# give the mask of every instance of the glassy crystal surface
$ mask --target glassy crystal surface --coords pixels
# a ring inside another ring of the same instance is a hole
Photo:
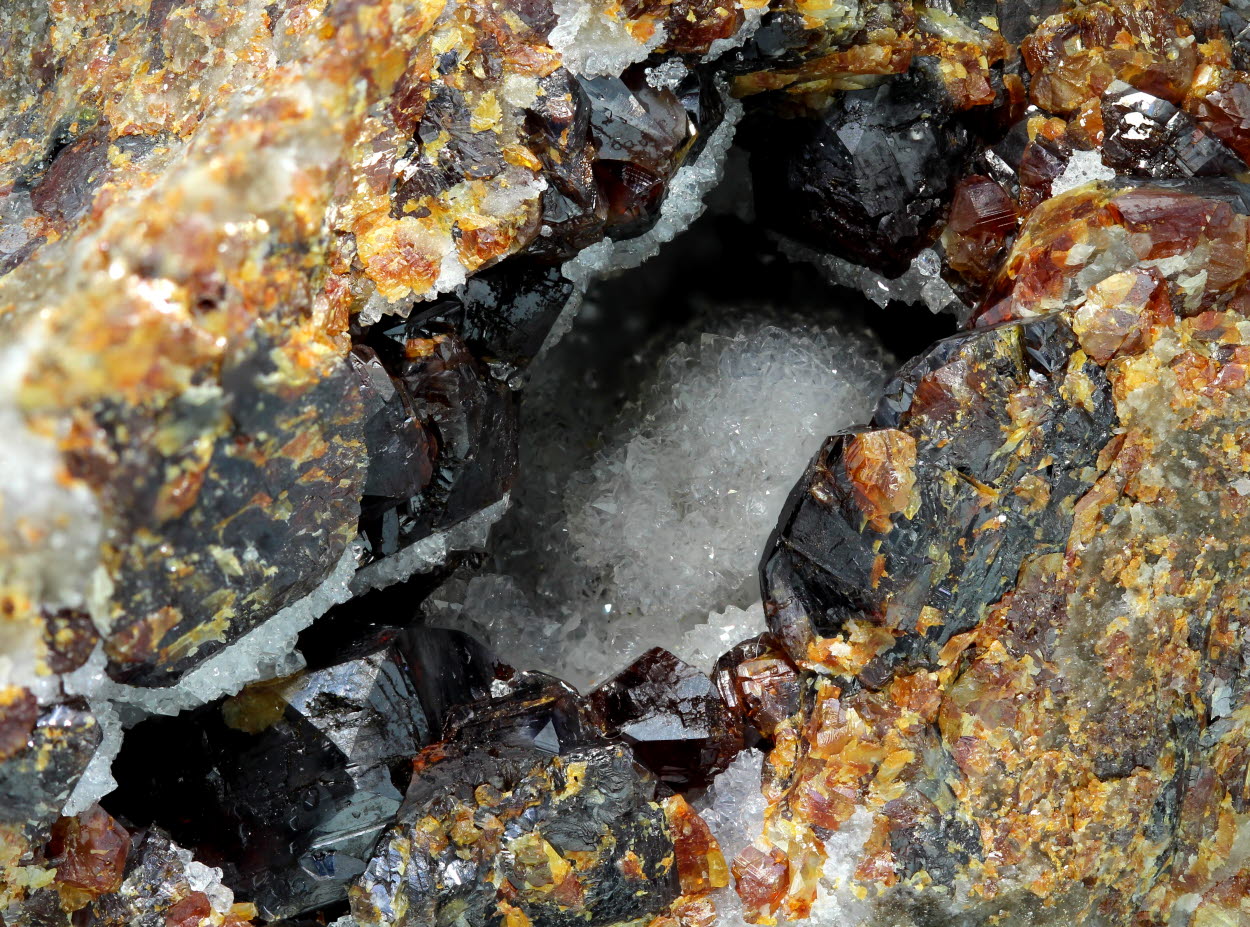
[[[1250,9],[1245,0],[502,0],[73,4],[17,0],[0,11],[0,756],[0,924],[10,927],[327,927],[740,927],[757,924],[1220,927],[1250,920],[1250,653],[1245,646],[1250,482]],[[508,665],[481,643],[436,623],[482,632]],[[909,360],[885,383],[888,349]]]
[[[267,918],[289,917],[344,898],[347,884],[362,873],[379,835],[399,808],[412,758],[421,746],[438,739],[446,712],[456,704],[488,696],[497,669],[493,657],[456,632],[416,628],[383,635],[383,643],[366,642],[365,653],[292,676],[252,685],[235,696],[194,711],[191,716],[149,721],[130,732],[117,766],[122,787],[107,799],[110,810],[134,824],[157,824],[225,873],[228,882]],[[149,761],[156,753],[169,757],[158,765]]]
[[[609,733],[629,743],[637,760],[675,790],[683,791],[707,785],[716,774],[726,768],[743,745],[741,721],[730,713],[718,690],[706,674],[660,648],[654,648],[588,695]]]
[[[467,922],[490,924],[525,918],[531,925],[548,927],[579,922],[619,926],[677,913],[726,881],[724,859],[705,825],[681,798],[671,795],[654,776],[636,764],[628,748],[608,741],[580,697],[558,681],[536,674],[519,677],[508,695],[467,707],[448,725],[445,742],[420,753],[396,825],[386,834],[366,872],[352,889],[352,911],[358,923],[407,925]]]

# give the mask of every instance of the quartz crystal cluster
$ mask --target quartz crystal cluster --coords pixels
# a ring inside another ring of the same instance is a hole
[[[212,0],[72,4],[15,0],[0,7],[0,685],[0,927],[738,927],[745,924],[1209,927],[1250,923],[1250,3],[1230,0]]]

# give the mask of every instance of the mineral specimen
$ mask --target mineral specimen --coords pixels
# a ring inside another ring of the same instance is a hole
[[[367,642],[362,654],[292,676],[250,686],[237,695],[178,718],[151,720],[130,731],[116,767],[121,789],[106,799],[110,809],[133,824],[160,826],[181,844],[195,847],[200,859],[225,870],[229,884],[249,899],[266,919],[290,917],[344,898],[347,883],[362,872],[380,832],[389,825],[400,804],[411,760],[421,746],[437,740],[451,706],[489,696],[498,662],[458,632],[415,628],[380,636],[386,643]],[[165,763],[150,763],[156,753],[170,757]]]
[[[1250,9],[1244,0],[484,0],[60,3],[25,0],[0,9],[0,478],[0,925],[228,927],[258,919],[321,927],[351,907],[347,927],[736,927],[785,921],[911,927],[934,923],[1207,927],[1250,920],[1250,651],[1244,626],[1250,485]],[[639,265],[698,216],[740,122],[748,162],[721,207],[757,236],[735,246],[701,228],[698,245],[591,295],[586,313],[603,342],[552,352],[594,279]],[[861,310],[846,292],[792,292],[778,255],[803,258],[880,304],[879,339],[906,352],[946,334],[899,370],[865,427],[883,358],[875,342],[829,326]],[[485,558],[466,555],[515,497],[520,504]],[[818,438],[834,431],[799,479],[764,549],[764,528]],[[484,631],[512,666],[472,639],[428,621]],[[589,696],[529,668],[555,668]]]
[[[711,306],[637,361],[631,359],[641,308],[632,296],[620,306],[593,307],[535,372],[522,405],[520,471],[515,508],[498,527],[487,564],[477,571],[463,570],[428,609],[431,619],[481,636],[518,667],[549,672],[586,691],[653,646],[662,646],[706,672],[723,651],[763,630],[754,573],[767,531],[804,459],[829,431],[865,419],[884,378],[886,358],[873,336],[832,311],[811,306],[823,322],[814,326],[798,312],[746,306],[732,314]],[[692,268],[692,257],[681,253],[670,262],[662,255],[620,283],[632,291],[633,280],[666,272],[681,276]],[[709,621],[737,627],[718,641]],[[697,271],[715,273],[720,258],[714,254]],[[655,312],[670,313],[670,305],[657,300]],[[657,535],[658,522],[671,527]]]
[[[156,829],[131,834],[97,805],[75,818],[61,818],[52,829],[52,838],[31,859],[47,867],[42,878],[30,879],[30,894],[20,904],[0,909],[6,922],[14,927],[69,927],[85,923],[97,927],[195,927],[205,920],[217,927],[244,927],[251,924],[256,909],[248,903],[235,904],[233,893],[220,883],[221,871],[204,866]]]
[[[724,860],[707,827],[683,799],[668,792],[655,777],[636,764],[627,748],[606,740],[580,698],[564,685],[539,674],[519,677],[509,694],[468,709],[448,724],[445,741],[421,751],[396,825],[386,834],[367,870],[352,890],[352,912],[359,924],[404,927],[438,924],[530,925],[544,927],[582,923],[606,925],[711,923],[710,891],[728,884]]]
[[[719,692],[707,675],[661,648],[655,648],[590,693],[589,699],[610,735],[621,738],[632,747],[635,758],[673,789],[683,792],[709,784],[711,778],[726,768],[743,746],[742,720],[731,714]]]
[[[954,116],[935,66],[915,68],[914,72],[872,89],[849,92],[817,118],[774,118],[758,130],[761,142],[751,155],[757,207],[761,220],[801,241],[836,252],[892,276],[898,275],[929,239],[943,215],[971,148],[970,132]]]
[[[788,738],[775,748],[769,772],[773,801],[763,843],[739,860],[753,872],[747,901],[756,917],[810,910],[823,853],[821,835],[838,829],[861,806],[874,812],[873,832],[857,862],[856,878],[888,887],[881,905],[904,919],[937,905],[984,923],[995,912],[1015,911],[1037,923],[1164,921],[1186,893],[1218,889],[1241,812],[1250,731],[1239,718],[1246,688],[1237,601],[1244,595],[1241,529],[1246,407],[1242,311],[1248,270],[1245,201],[1237,189],[1144,187],[1079,189],[1043,204],[1026,223],[980,323],[999,322],[950,339],[906,367],[883,399],[871,429],[830,439],[794,492],[762,570],[770,624],[794,659],[812,671]]]
[[[15,600],[30,604],[11,620],[37,637],[47,616],[82,609],[102,635],[111,678],[134,686],[169,685],[277,612],[312,593],[347,555],[367,565],[502,500],[514,476],[511,427],[514,375],[536,351],[573,289],[554,267],[503,261],[535,244],[533,257],[550,262],[605,237],[635,235],[654,221],[665,192],[708,140],[723,112],[710,72],[696,68],[673,87],[650,85],[642,68],[598,76],[568,71],[547,40],[559,19],[541,5],[418,2],[400,7],[249,8],[229,15],[165,4],[130,6],[114,18],[98,10],[8,10],[3,129],[4,277],[0,282],[0,315],[15,356],[6,377],[21,434],[48,445],[28,504],[43,504],[57,545],[70,517],[104,526],[103,541],[84,531],[82,557],[63,593],[49,584],[40,565],[13,558]],[[710,43],[740,17],[684,8],[672,36],[686,52]],[[375,328],[384,312],[409,318],[396,358],[388,358]],[[51,659],[51,649],[23,641],[23,678]],[[423,310],[413,305],[454,290],[453,303]],[[113,44],[98,62],[87,51],[93,35]]]

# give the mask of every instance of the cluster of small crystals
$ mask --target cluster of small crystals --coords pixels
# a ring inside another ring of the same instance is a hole
[[[0,468],[0,923],[13,927],[228,927],[294,917],[372,927],[475,927],[1005,924],[1206,927],[1250,920],[1250,652],[1244,618],[1250,545],[1250,9],[1243,0],[1009,0],[931,5],[904,0],[551,0],[194,4],[162,1],[125,7],[7,6],[0,85],[0,416],[16,466]],[[741,116],[757,216],[784,244],[897,313],[918,302],[957,315],[965,328],[904,365],[870,415],[883,355],[818,312],[720,314],[653,345],[630,342],[629,394],[606,388],[581,342],[545,356],[593,275],[641,262],[698,212]],[[486,567],[373,592],[474,543],[506,505],[520,471],[516,510]],[[424,597],[427,616],[489,637],[506,661],[465,633],[412,623]]]
[[[808,458],[823,435],[866,419],[884,382],[884,354],[869,338],[844,324],[820,324],[818,315],[717,307],[646,350],[629,367],[629,391],[623,405],[571,385],[604,376],[600,361],[575,339],[556,349],[529,386],[523,419],[522,476],[513,509],[496,530],[494,553],[486,565],[437,595],[432,618],[480,635],[518,666],[548,671],[578,686],[597,683],[641,651],[658,644],[708,666],[722,652],[763,627],[755,572],[762,544],[795,477],[795,462]]]
[[[715,59],[742,44],[759,25],[767,5],[659,1],[643,5],[481,2],[220,4],[139,3],[121,10],[16,4],[2,11],[6,52],[0,66],[0,323],[6,335],[0,410],[12,434],[0,474],[0,637],[6,747],[3,904],[48,881],[39,855],[57,810],[84,815],[115,784],[108,767],[122,740],[121,724],[186,710],[256,679],[300,671],[295,635],[325,609],[482,542],[482,529],[505,508],[515,471],[515,401],[525,365],[565,324],[589,278],[606,267],[640,262],[699,213],[742,109],[717,86]],[[849,14],[813,16],[805,27],[813,47],[852,37],[859,23]],[[804,0],[782,4],[791,15],[807,15]]]

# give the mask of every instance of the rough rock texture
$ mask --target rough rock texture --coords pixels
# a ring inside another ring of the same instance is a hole
[[[1163,923],[1195,895],[1216,914],[1239,874],[1234,842],[1245,813],[1246,667],[1239,604],[1245,596],[1243,528],[1247,400],[1245,386],[1246,204],[1239,187],[1143,187],[1079,189],[1047,201],[1027,222],[977,329],[947,340],[904,368],[867,431],[831,438],[793,494],[762,569],[769,622],[795,660],[809,669],[802,703],[770,755],[767,790],[772,802],[762,847],[783,862],[748,884],[744,899],[759,917],[810,909],[825,836],[865,807],[875,814],[872,835],[857,861],[856,878],[883,889],[881,917],[913,917],[936,907],[987,924],[1000,912],[1030,913],[1034,923]]]
[[[37,638],[64,608],[82,609],[102,638],[113,680],[166,686],[327,578],[364,523],[363,562],[392,553],[501,499],[511,483],[511,376],[536,350],[572,289],[554,268],[515,266],[465,289],[466,277],[542,240],[535,254],[549,261],[611,234],[620,238],[644,231],[679,167],[697,152],[722,112],[708,74],[693,72],[674,89],[649,86],[641,70],[599,78],[572,75],[546,40],[558,17],[541,5],[431,3],[217,7],[143,3],[123,11],[46,9],[36,3],[7,10],[4,92],[0,320],[14,355],[5,361],[5,410],[12,406],[20,439],[44,448],[40,468],[5,484],[31,508],[25,543],[65,549],[71,522],[102,526],[73,538],[79,562],[67,577],[52,579],[37,558],[12,557],[4,578],[16,608],[4,620],[25,651],[13,678],[24,679],[56,658]],[[409,318],[393,357],[374,327],[384,312]],[[682,47],[705,39],[696,24],[715,11],[682,9]],[[448,302],[414,310],[412,303],[455,291]],[[392,382],[358,349],[373,346]],[[410,434],[379,439],[390,426]]]
[[[416,628],[382,635],[386,644],[368,643],[359,656],[288,677],[249,686],[239,694],[177,718],[154,719],[131,730],[114,769],[122,788],[105,800],[111,810],[133,824],[161,826],[181,844],[195,847],[200,860],[222,868],[231,884],[268,919],[290,917],[344,899],[348,882],[363,872],[380,832],[389,825],[399,807],[414,754],[424,745],[440,738],[443,719],[451,706],[489,696],[497,661],[472,641],[455,632]],[[164,763],[150,762],[158,753],[170,756]]]
[[[30,0],[0,14],[0,739],[0,919],[27,927],[216,927],[290,916],[325,924],[350,900],[357,925],[724,927],[808,917],[816,924],[1063,924],[1207,927],[1250,919],[1250,692],[1245,629],[1250,351],[1250,9],[1243,0],[734,0],[470,0],[43,4]],[[748,583],[778,475],[797,472],[803,434],[848,425],[865,390],[828,381],[831,356],[872,353],[805,315],[801,346],[785,330],[724,328],[664,347],[658,411],[602,393],[616,426],[565,401],[538,431],[540,487],[558,486],[557,539],[519,545],[513,570],[456,580],[442,602],[529,662],[550,659],[606,682],[586,700],[553,678],[512,672],[464,637],[405,627],[435,577],[365,596],[478,541],[509,502],[522,463],[520,393],[534,361],[566,330],[590,277],[639,263],[696,215],[745,109],[756,217],[785,243],[906,320],[904,302],[952,311],[966,326],[903,367],[868,425],[829,438],[792,493],[762,560],[762,606]],[[96,805],[123,732],[148,710],[171,714],[275,675],[224,701],[132,730],[108,811]],[[777,397],[802,421],[752,432]],[[346,612],[292,644],[317,613],[357,595]],[[568,594],[552,605],[518,592],[519,577]],[[570,434],[588,437],[586,457],[568,465]],[[805,405],[839,406],[836,427]],[[707,822],[670,785],[702,801]]]
[[[463,922],[497,927],[519,923],[547,927],[585,923],[605,925],[712,923],[709,891],[727,885],[728,876],[720,850],[704,823],[682,798],[672,795],[621,746],[607,740],[575,692],[553,679],[536,674],[520,676],[508,695],[471,707],[449,723],[445,741],[419,753],[397,824],[384,837],[366,872],[352,889],[352,912],[358,924],[402,927]]]
[[[38,861],[38,850],[50,837],[50,826],[55,822],[101,739],[97,721],[85,704],[77,700],[42,708],[28,691],[15,686],[0,691],[0,913],[29,888],[47,882],[48,875]]]

